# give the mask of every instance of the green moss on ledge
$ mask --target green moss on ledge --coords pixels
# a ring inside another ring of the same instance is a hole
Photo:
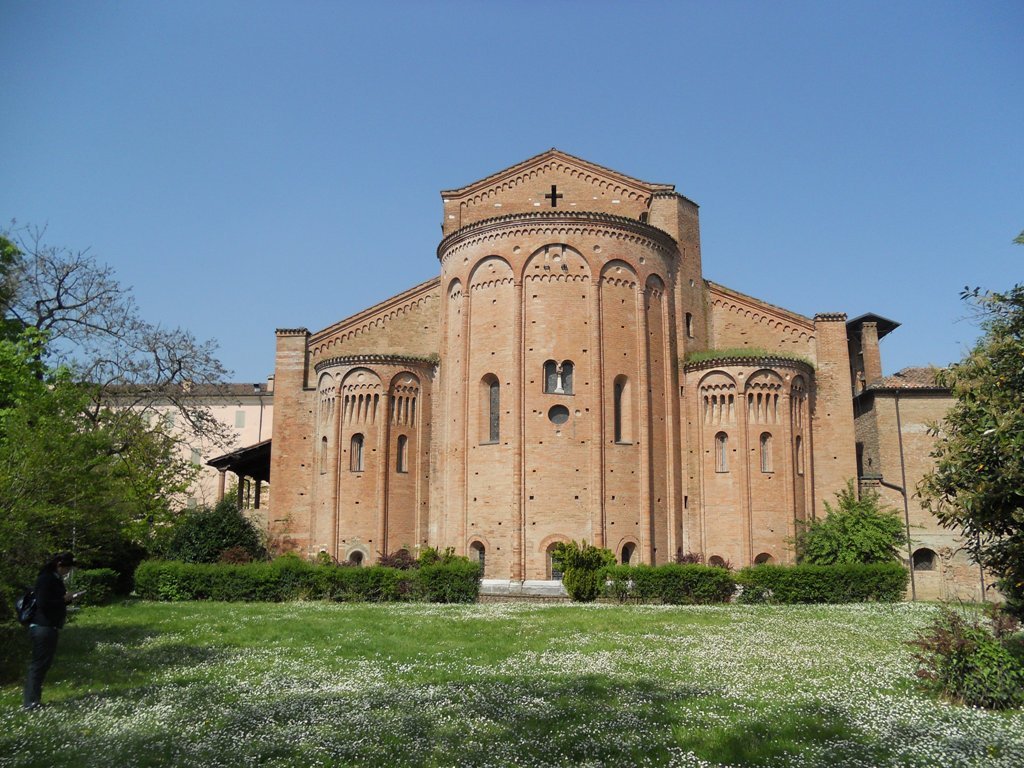
[[[750,347],[731,348],[696,351],[688,353],[682,361],[684,365],[693,365],[713,360],[747,360],[754,361],[767,359],[779,359],[801,363],[815,369],[814,363],[806,357],[786,352]]]

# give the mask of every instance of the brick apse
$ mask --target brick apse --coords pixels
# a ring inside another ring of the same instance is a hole
[[[382,553],[431,545],[481,559],[487,578],[517,580],[550,578],[550,548],[559,541],[583,539],[608,548],[623,562],[662,563],[685,551],[740,566],[756,562],[790,562],[795,521],[824,513],[824,502],[858,473],[853,397],[866,385],[865,375],[881,376],[875,315],[849,325],[841,312],[803,317],[703,278],[698,206],[666,184],[644,182],[553,149],[471,184],[444,192],[438,277],[319,331],[283,328],[277,332],[271,483],[274,501],[270,534],[281,544],[311,556],[322,550],[341,560],[371,563]]]

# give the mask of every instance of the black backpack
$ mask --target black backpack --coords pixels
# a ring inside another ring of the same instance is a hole
[[[22,625],[27,625],[31,624],[37,609],[37,597],[34,590],[29,589],[15,601],[15,607],[18,620]]]

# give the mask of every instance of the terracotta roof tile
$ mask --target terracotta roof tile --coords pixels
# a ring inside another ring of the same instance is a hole
[[[933,367],[907,367],[893,375],[880,378],[870,383],[867,388],[875,390],[882,389],[947,389],[936,382],[936,375],[940,369]]]

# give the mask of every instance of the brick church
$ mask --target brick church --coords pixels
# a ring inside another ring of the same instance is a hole
[[[278,543],[311,556],[322,550],[339,559],[371,564],[380,554],[432,545],[480,559],[488,579],[537,580],[551,578],[550,550],[557,542],[582,539],[612,550],[622,563],[663,563],[686,551],[738,567],[758,562],[791,562],[795,522],[824,514],[824,504],[852,479],[881,488],[907,488],[905,448],[900,443],[901,484],[894,445],[877,423],[894,377],[883,380],[878,340],[898,324],[871,314],[853,319],[831,311],[808,318],[704,279],[697,205],[668,184],[644,182],[553,149],[470,184],[443,192],[443,236],[437,248],[439,276],[319,331],[277,330],[271,481],[274,498],[270,533]],[[937,568],[936,551],[950,543],[915,505],[917,540],[935,539],[922,551],[922,570]],[[949,399],[926,382],[908,387],[919,398],[937,397],[929,413],[943,413]],[[907,499],[891,494],[892,505],[903,511]]]

